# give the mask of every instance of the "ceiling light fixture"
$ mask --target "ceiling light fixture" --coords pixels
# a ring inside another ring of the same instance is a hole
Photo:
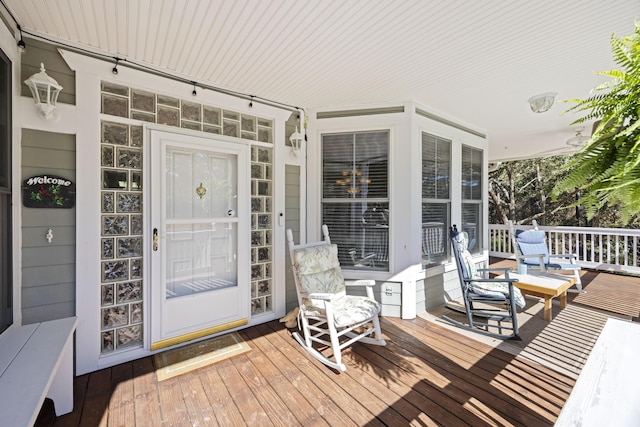
[[[115,57],[115,64],[113,68],[112,69],[112,73],[117,76],[118,74],[118,66],[119,58]]]
[[[577,127],[576,130],[576,135],[566,141],[566,144],[572,147],[577,148],[581,148],[589,139],[589,137],[581,135],[584,130],[584,127]]]
[[[536,113],[542,113],[547,111],[553,106],[557,93],[549,92],[536,95],[531,97],[528,101],[530,105],[532,111]]]
[[[194,98],[197,94],[196,88],[196,84],[195,82],[191,82],[193,83],[193,87],[192,96],[194,96]]]
[[[249,108],[252,108],[253,106],[253,100],[254,96],[250,96]]]

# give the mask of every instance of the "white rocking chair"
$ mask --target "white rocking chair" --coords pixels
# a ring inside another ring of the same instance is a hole
[[[326,365],[340,371],[347,371],[341,359],[341,351],[358,340],[364,343],[385,346],[385,342],[382,338],[379,317],[381,306],[374,298],[373,293],[374,280],[361,280],[346,282],[343,277],[338,258],[337,245],[331,244],[327,225],[322,225],[324,240],[320,242],[298,245],[294,245],[292,230],[286,231],[300,309],[299,316],[304,340],[297,331],[292,334],[303,348],[315,358]],[[365,286],[367,296],[346,295],[346,288],[352,286]],[[314,342],[329,347],[333,350],[333,359],[327,357],[314,347]]]

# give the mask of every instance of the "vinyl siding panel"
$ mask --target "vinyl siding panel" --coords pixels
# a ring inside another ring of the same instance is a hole
[[[22,317],[25,324],[67,317],[75,314],[75,239],[76,207],[68,209],[27,208],[23,206],[22,212]],[[26,129],[22,131],[22,181],[29,177],[39,175],[56,175],[75,181],[75,136]],[[50,244],[46,239],[46,234],[50,228],[54,237]],[[16,200],[22,204],[22,193]]]
[[[300,166],[288,165],[285,168],[285,229],[292,229],[295,243],[299,243],[300,229],[300,199],[301,195],[300,180]],[[298,305],[295,283],[292,271],[291,262],[287,246],[287,254],[285,258],[286,274],[286,284],[285,288],[286,298],[286,311],[288,312]]]

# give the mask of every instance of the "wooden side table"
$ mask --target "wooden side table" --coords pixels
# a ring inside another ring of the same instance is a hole
[[[567,302],[567,290],[577,282],[574,276],[568,276],[543,272],[526,274],[509,273],[509,278],[518,279],[518,281],[513,284],[517,287],[525,294],[535,295],[544,298],[544,319],[548,321],[552,321],[552,299],[559,296],[561,309],[566,308]],[[496,278],[504,278],[503,274]]]

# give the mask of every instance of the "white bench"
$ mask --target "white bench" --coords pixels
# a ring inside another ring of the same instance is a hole
[[[54,401],[56,416],[71,412],[73,408],[73,336],[77,322],[76,316],[62,319],[15,327],[10,327],[0,339],[0,424],[4,426],[32,426],[35,422],[46,396]]]
[[[606,323],[577,379],[576,383],[556,422],[555,426],[614,426],[619,427],[640,426],[640,374],[638,370],[638,358],[640,354],[640,324],[633,322],[610,318]]]

